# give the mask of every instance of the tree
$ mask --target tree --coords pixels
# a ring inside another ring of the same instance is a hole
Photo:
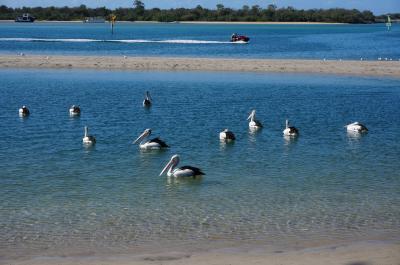
[[[133,7],[134,5],[134,10],[136,14],[136,15],[141,16],[143,16],[144,15],[145,7],[144,3],[142,1],[138,0],[134,0]]]

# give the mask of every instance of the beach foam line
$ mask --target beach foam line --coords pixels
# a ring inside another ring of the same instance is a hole
[[[27,42],[65,42],[80,43],[99,42],[122,43],[157,43],[180,44],[236,44],[244,43],[246,42],[241,42],[219,41],[195,40],[185,39],[179,39],[157,40],[131,39],[123,40],[109,40],[87,39],[63,39],[51,38],[53,39],[47,38],[0,38],[0,41],[4,41]]]

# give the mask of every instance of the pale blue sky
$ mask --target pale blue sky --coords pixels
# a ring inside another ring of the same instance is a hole
[[[142,0],[145,4],[146,8],[158,7],[163,8],[188,7],[194,7],[199,4],[208,8],[214,8],[217,3],[221,3],[228,7],[235,8],[239,8],[246,4],[250,6],[257,4],[264,8],[269,4],[274,3],[279,7],[292,6],[299,9],[322,8],[332,8],[336,7],[349,8],[355,8],[361,10],[370,10],[377,14],[387,13],[389,12],[393,13],[400,12],[400,0],[265,0],[249,0],[245,1],[241,0],[218,0],[216,1],[210,0]],[[5,5],[14,7],[31,6],[66,6],[78,6],[82,4],[93,7],[105,6],[109,8],[124,7],[131,7],[133,0],[0,0],[0,5]]]

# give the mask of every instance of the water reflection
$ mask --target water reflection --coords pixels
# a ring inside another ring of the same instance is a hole
[[[256,137],[262,130],[262,128],[258,127],[249,127],[248,135],[249,137],[249,141],[255,143],[256,141]]]
[[[83,148],[84,146],[84,152],[85,154],[89,154],[90,152],[94,151],[96,146],[95,144],[83,143],[82,144]]]
[[[298,140],[298,136],[292,136],[284,135],[283,137],[284,141],[284,145],[288,147],[293,146],[297,143]]]
[[[220,151],[223,151],[228,149],[229,148],[233,147],[235,143],[235,141],[228,141],[219,139],[221,140],[219,141],[220,143],[219,147]]]
[[[364,136],[368,133],[367,132],[363,132],[351,131],[347,131],[347,136],[349,141],[358,141]]]
[[[183,185],[196,186],[200,185],[203,179],[203,176],[201,175],[197,176],[191,177],[173,177],[175,176],[167,177],[166,187],[171,187],[179,185]]]

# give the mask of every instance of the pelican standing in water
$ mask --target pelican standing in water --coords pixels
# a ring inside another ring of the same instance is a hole
[[[80,108],[78,107],[80,106],[72,105],[69,110],[70,116],[79,116],[81,112]]]
[[[143,133],[132,143],[135,144],[139,141],[140,141],[139,147],[141,148],[139,149],[157,149],[168,148],[169,146],[163,141],[157,137],[152,139],[148,141],[144,141],[145,138],[151,135],[152,130],[150,129],[145,129]]]
[[[367,127],[362,124],[358,122],[354,122],[354,123],[349,124],[345,126],[348,132],[352,132],[361,133],[368,132],[368,131]]]
[[[236,139],[234,134],[232,134],[234,133],[228,130],[229,129],[225,129],[221,132],[220,132],[219,136],[220,140],[227,141],[234,141]]]
[[[22,106],[19,110],[19,115],[22,117],[28,116],[30,113],[29,109],[24,105],[25,106]]]
[[[148,91],[146,91],[145,100],[144,98],[143,105],[145,107],[150,107],[152,103],[151,100],[152,100],[150,95]]]
[[[289,122],[286,118],[286,127],[283,131],[283,134],[286,136],[297,136],[299,133],[298,129],[292,126],[289,126]]]
[[[88,135],[88,128],[86,125],[84,128],[84,136],[82,140],[84,144],[91,145],[95,144],[96,142],[96,140],[94,136],[90,135]]]
[[[249,125],[250,128],[253,129],[259,129],[263,127],[261,123],[260,121],[259,123],[259,121],[255,119],[256,110],[252,110],[252,112],[251,113],[247,119],[248,120],[250,120]]]
[[[193,177],[202,175],[206,175],[202,171],[202,170],[196,167],[188,166],[183,166],[179,168],[176,168],[179,162],[179,156],[177,155],[173,155],[170,160],[161,172],[159,176],[163,175],[168,169],[167,176],[170,177],[172,176],[177,177]]]

